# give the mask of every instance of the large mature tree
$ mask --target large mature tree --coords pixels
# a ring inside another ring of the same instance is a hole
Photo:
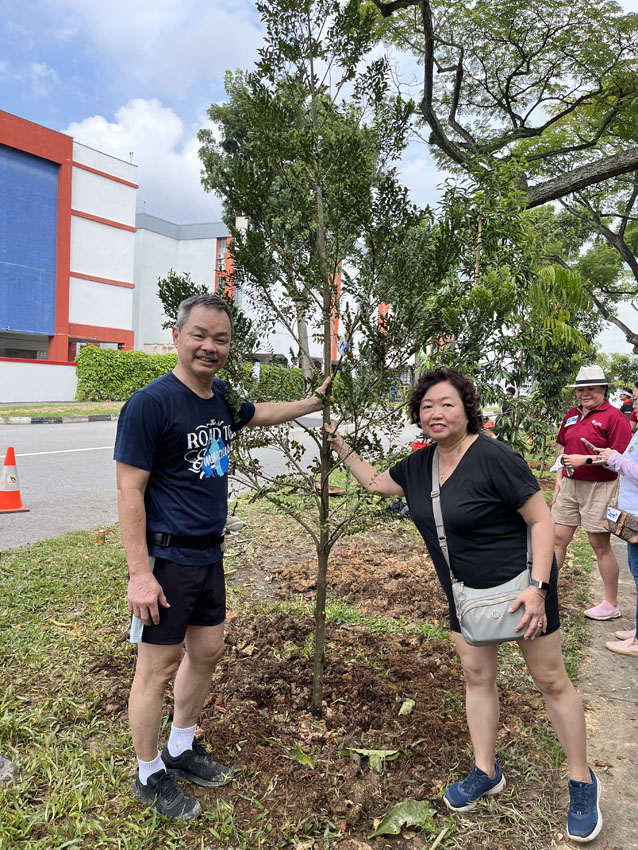
[[[388,34],[401,45],[417,52],[424,66],[422,95],[418,108],[430,131],[429,142],[440,150],[448,160],[466,169],[482,157],[510,158],[517,143],[527,139],[540,142],[526,162],[546,164],[573,152],[589,152],[588,160],[570,170],[526,186],[527,206],[534,207],[602,181],[638,169],[638,145],[635,139],[624,139],[617,131],[629,114],[635,122],[635,105],[638,92],[638,16],[624,14],[616,2],[512,0],[497,4],[480,1],[464,4],[444,0],[372,0],[384,18],[395,18]],[[580,137],[566,140],[552,132],[568,120],[581,127]],[[600,140],[615,133],[619,150],[600,157]]]
[[[228,102],[208,111],[219,132],[201,131],[204,186],[223,197],[226,219],[233,237],[234,281],[259,317],[258,325],[265,333],[282,324],[303,353],[304,330],[322,346],[325,375],[330,372],[335,315],[349,347],[331,399],[326,399],[323,416],[348,421],[355,447],[377,461],[389,451],[379,431],[397,434],[398,411],[388,398],[400,371],[419,350],[454,336],[458,351],[482,357],[530,291],[536,276],[522,217],[516,170],[505,166],[499,175],[472,175],[445,193],[439,217],[411,205],[394,169],[405,144],[412,105],[390,95],[390,75],[384,58],[369,58],[377,33],[377,13],[354,0],[281,0],[257,3],[265,28],[265,43],[254,71],[227,76]],[[309,466],[302,447],[285,427],[268,436],[268,445],[280,447],[290,470],[287,476],[269,476],[250,456],[243,459],[244,478],[294,515],[313,537],[318,557],[313,711],[321,712],[325,623],[326,576],[329,554],[339,536],[351,529],[365,502],[345,500],[331,505],[328,486],[335,467],[325,433],[306,429],[318,450],[319,462]],[[391,305],[387,315],[379,316],[380,302]]]
[[[616,2],[512,0],[495,5],[484,1],[461,4],[443,0],[372,0],[384,20],[383,35],[402,47],[414,51],[423,63],[423,84],[417,110],[437,160],[449,170],[468,170],[480,163],[486,168],[505,161],[519,163],[526,204],[531,209],[556,199],[587,226],[587,232],[604,240],[631,270],[622,292],[617,274],[613,287],[590,276],[590,293],[602,315],[619,326],[638,351],[638,334],[616,317],[619,294],[630,301],[638,295],[638,14],[625,14]]]

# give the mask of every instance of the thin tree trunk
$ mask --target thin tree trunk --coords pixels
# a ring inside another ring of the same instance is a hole
[[[325,646],[325,610],[327,569],[330,549],[329,542],[329,476],[332,465],[332,457],[330,445],[324,429],[320,450],[321,475],[320,480],[320,532],[317,550],[317,590],[315,610],[315,643],[312,706],[312,712],[315,717],[320,717],[322,713],[323,681]],[[323,189],[317,157],[316,162],[316,194],[317,216],[316,247],[323,284],[323,338],[324,372],[325,377],[331,374],[332,323],[331,322],[334,293],[327,260]],[[318,135],[317,99],[314,74],[314,57],[310,51],[309,59],[312,127],[316,139]],[[323,420],[324,424],[330,421],[330,387],[323,408]]]
[[[324,664],[325,662],[325,626],[326,616],[325,612],[328,559],[329,561],[327,516],[324,517],[323,495],[328,496],[327,487],[322,489],[322,521],[320,535],[320,541],[317,547],[317,585],[314,616],[315,620],[315,638],[313,672],[312,706],[311,707],[313,716],[319,719],[322,715]],[[324,478],[322,469],[322,480]]]
[[[304,382],[304,392],[307,393],[311,386],[313,369],[309,351],[308,329],[306,320],[300,308],[298,308],[297,315],[297,322],[300,362],[300,366]]]

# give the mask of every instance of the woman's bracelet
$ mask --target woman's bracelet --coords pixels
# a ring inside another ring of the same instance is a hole
[[[544,600],[546,599],[546,596],[539,590],[532,586],[531,585],[529,589],[530,589]]]

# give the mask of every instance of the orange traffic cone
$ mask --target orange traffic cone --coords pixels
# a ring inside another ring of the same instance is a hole
[[[0,477],[0,513],[13,512],[27,512],[31,510],[22,504],[17,473],[14,448],[8,447],[4,463]]]

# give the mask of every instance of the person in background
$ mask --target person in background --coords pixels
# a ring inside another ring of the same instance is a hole
[[[621,402],[620,411],[627,419],[630,419],[633,409],[633,404],[632,391],[624,387],[619,393]]]
[[[588,618],[598,620],[614,619],[621,616],[617,603],[619,567],[610,543],[610,535],[605,526],[607,508],[612,496],[617,476],[615,472],[602,466],[593,465],[595,451],[584,440],[599,449],[610,448],[622,453],[629,443],[631,432],[628,420],[607,399],[608,383],[601,366],[581,366],[574,385],[578,405],[569,409],[561,425],[556,439],[563,466],[557,473],[551,514],[555,522],[555,552],[559,569],[563,565],[567,549],[578,526],[585,530],[595,555],[604,587],[604,601],[584,611]]]
[[[501,407],[501,412],[506,413],[509,408],[509,403],[514,397],[516,391],[513,386],[508,386],[505,391],[506,397]]]
[[[632,434],[636,432],[638,425],[638,416],[634,408],[630,415],[629,420]],[[635,383],[633,392],[634,396],[638,388],[638,383]]]
[[[463,813],[474,808],[479,798],[501,792],[506,783],[496,751],[500,706],[496,681],[499,661],[498,644],[472,646],[462,636],[453,597],[450,573],[440,545],[430,496],[435,487],[439,490],[451,565],[455,577],[473,587],[491,588],[516,576],[526,562],[528,527],[531,535],[533,560],[531,585],[520,593],[510,609],[521,611],[518,644],[528,669],[544,697],[551,721],[568,760],[570,801],[566,829],[572,841],[591,842],[599,833],[603,823],[599,804],[601,784],[587,763],[585,718],[579,696],[566,673],[561,648],[557,585],[558,570],[553,557],[553,521],[536,479],[523,458],[501,442],[481,436],[482,416],[476,389],[470,380],[455,370],[439,369],[421,376],[408,403],[412,419],[435,444],[414,452],[382,473],[357,455],[347,444],[332,422],[323,427],[331,435],[332,448],[364,489],[388,497],[406,497],[412,518],[427,546],[449,606],[450,634],[463,667],[466,689],[466,713],[475,762],[467,777],[448,786],[443,799],[450,810]],[[439,480],[432,482],[432,461],[435,450],[439,456]]]
[[[618,509],[638,516],[638,432],[634,434],[623,455],[611,448],[599,449],[593,460],[593,465],[602,465],[620,474],[620,483],[618,497]],[[638,598],[637,596],[636,616],[634,629],[615,632],[616,641],[606,641],[606,648],[618,654],[638,658]],[[627,542],[627,552],[629,568],[638,592],[638,545]],[[638,388],[634,388],[632,400],[634,410],[638,409]]]

